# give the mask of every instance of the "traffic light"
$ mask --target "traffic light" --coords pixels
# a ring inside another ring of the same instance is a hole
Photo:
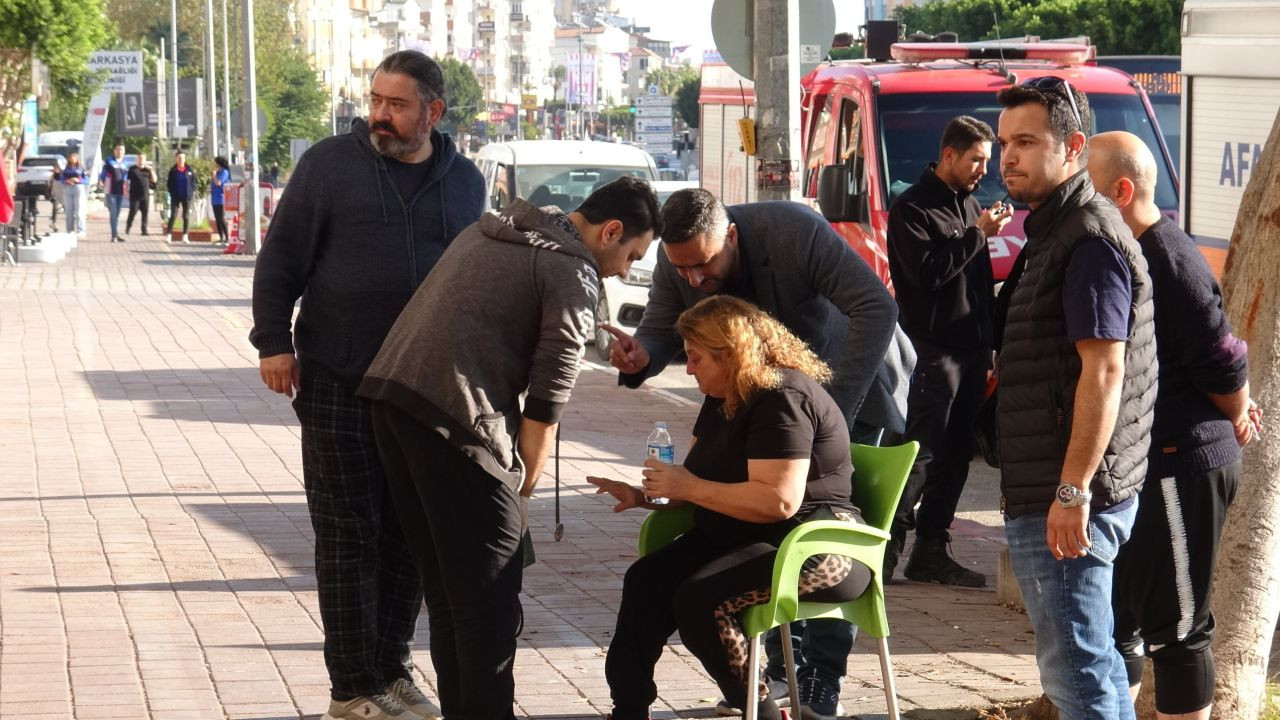
[[[630,114],[634,116],[636,112],[636,107],[633,102],[629,107],[629,114]]]

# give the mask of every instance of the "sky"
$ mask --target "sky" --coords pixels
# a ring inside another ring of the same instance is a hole
[[[651,27],[650,36],[656,39],[672,41],[673,46],[684,45],[697,46],[688,57],[702,58],[700,49],[714,49],[710,19],[714,0],[617,0],[621,15],[634,18],[637,24]],[[862,20],[864,3],[860,0],[834,0],[837,21],[835,30],[857,33]],[[743,2],[743,0],[720,0],[724,2]]]

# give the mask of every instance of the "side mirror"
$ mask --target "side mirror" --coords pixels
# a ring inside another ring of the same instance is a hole
[[[819,206],[824,217],[831,222],[866,222],[866,194],[853,186],[855,180],[848,165],[830,165],[820,169],[817,198]]]

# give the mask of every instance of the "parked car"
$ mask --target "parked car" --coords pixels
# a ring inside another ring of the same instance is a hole
[[[604,279],[596,311],[596,322],[593,340],[598,357],[602,360],[608,359],[611,336],[600,326],[606,323],[633,334],[640,324],[647,301],[660,244],[656,237],[643,259],[634,262],[626,276]],[[698,183],[690,181],[655,181],[650,183],[657,194],[660,207],[675,192],[682,189],[698,187]]]
[[[24,158],[17,170],[15,188],[15,195],[21,197],[35,197],[53,201],[55,197],[55,179],[65,167],[65,159],[60,155],[35,155]]]
[[[538,206],[555,205],[568,212],[578,206],[596,187],[626,174],[651,181],[658,178],[653,157],[641,149],[617,143],[557,140],[536,140],[491,143],[480,149],[475,160],[486,181],[486,209],[500,211],[515,197],[521,197]]]

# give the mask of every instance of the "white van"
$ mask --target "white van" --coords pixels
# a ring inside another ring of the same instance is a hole
[[[1243,0],[1187,0],[1181,19],[1182,45],[1182,143],[1181,226],[1194,239],[1216,274],[1221,274],[1243,192],[1256,165],[1280,108],[1280,3]]]
[[[487,144],[477,154],[473,160],[486,178],[486,210],[500,211],[506,207],[514,197],[521,197],[539,206],[556,205],[566,212],[572,211],[598,186],[628,174],[651,182],[658,177],[654,159],[644,150],[623,144],[585,141],[551,140],[536,140]]]

